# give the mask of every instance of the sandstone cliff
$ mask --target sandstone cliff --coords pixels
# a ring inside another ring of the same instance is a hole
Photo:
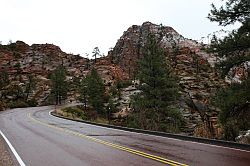
[[[226,84],[225,81],[219,78],[218,74],[214,68],[214,64],[216,61],[216,57],[205,52],[206,45],[204,45],[193,40],[185,38],[173,29],[174,28],[160,25],[156,25],[149,22],[145,22],[141,26],[133,25],[125,31],[113,49],[108,54],[108,59],[113,63],[121,67],[122,70],[133,80],[137,70],[136,63],[139,59],[143,57],[142,52],[142,47],[144,46],[147,37],[149,33],[154,34],[160,47],[164,50],[168,64],[172,69],[173,72],[178,76],[181,89],[182,96],[179,102],[179,107],[183,114],[187,122],[186,127],[182,130],[188,133],[193,133],[209,137],[213,137],[217,135],[218,130],[216,129],[218,110],[215,108],[210,106],[209,101],[211,95],[215,93],[217,89]],[[208,129],[215,130],[207,133],[202,133]],[[127,94],[133,94],[133,91]],[[128,91],[132,91],[130,87]]]
[[[17,86],[21,87],[28,79],[28,75],[31,74],[37,79],[37,85],[30,98],[35,98],[39,104],[45,104],[50,91],[49,85],[50,83],[48,79],[49,75],[57,66],[62,64],[67,69],[67,79],[73,85],[76,79],[81,79],[89,72],[91,68],[95,67],[105,82],[107,89],[118,80],[132,80],[133,84],[121,90],[121,97],[116,101],[121,104],[119,107],[120,111],[116,115],[126,115],[131,111],[130,104],[130,96],[138,92],[136,76],[137,66],[137,61],[143,57],[142,52],[142,48],[146,42],[147,36],[151,33],[155,35],[159,46],[163,49],[169,66],[178,77],[178,81],[181,91],[181,98],[179,99],[178,106],[186,121],[186,125],[181,129],[188,134],[209,137],[218,137],[220,131],[218,130],[217,121],[218,110],[209,103],[210,97],[215,93],[217,89],[227,84],[224,79],[219,78],[218,74],[213,66],[217,60],[215,56],[204,51],[207,46],[190,39],[185,38],[171,27],[152,24],[154,23],[146,22],[141,25],[134,25],[130,27],[123,34],[117,42],[114,48],[110,51],[106,57],[98,58],[96,62],[77,55],[68,54],[64,52],[57,46],[50,44],[34,44],[30,46],[21,41],[7,45],[0,45],[0,71],[6,70],[11,79],[11,86]],[[230,75],[225,79],[229,82],[238,79],[242,76],[246,75],[245,68],[249,68],[249,63],[246,62],[240,66],[232,69]],[[73,101],[77,99],[78,95],[76,91],[72,90],[69,94],[69,100]],[[7,100],[11,100],[13,96],[9,95]],[[17,72],[20,76],[17,80],[16,76]]]

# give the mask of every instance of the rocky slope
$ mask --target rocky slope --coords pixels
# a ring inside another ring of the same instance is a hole
[[[178,83],[181,88],[181,97],[178,103],[180,109],[186,120],[186,126],[183,127],[183,132],[188,134],[209,137],[218,137],[220,131],[217,125],[217,120],[218,110],[209,104],[210,97],[215,93],[218,88],[227,84],[224,80],[220,79],[214,68],[214,64],[217,60],[214,56],[205,52],[204,50],[206,46],[195,41],[184,37],[177,32],[171,27],[153,24],[149,22],[146,22],[141,25],[134,25],[130,27],[123,34],[117,42],[114,48],[110,51],[106,57],[99,58],[96,62],[83,58],[78,55],[67,54],[58,47],[51,44],[34,44],[30,46],[20,41],[7,45],[0,45],[0,71],[6,70],[11,78],[11,85],[21,86],[24,82],[28,80],[28,75],[31,74],[35,76],[37,80],[37,85],[30,98],[35,98],[40,104],[44,104],[50,92],[48,76],[57,66],[63,64],[67,70],[67,80],[73,84],[75,79],[81,79],[89,72],[91,68],[95,67],[103,79],[107,88],[111,86],[116,80],[133,80],[133,84],[127,87],[122,90],[120,100],[117,99],[120,104],[119,108],[121,111],[115,115],[122,116],[126,115],[131,111],[130,106],[130,96],[139,91],[136,87],[137,81],[135,78],[137,67],[136,62],[143,57],[142,49],[150,32],[156,36],[158,44],[164,51],[168,64],[179,79]],[[241,70],[237,68],[232,69],[232,76],[227,78],[231,80],[243,72],[234,72]],[[69,93],[69,100],[76,100],[78,95],[74,90]],[[17,73],[22,77],[18,79],[15,78]],[[249,63],[241,65],[244,67],[249,67]],[[8,96],[10,101],[13,96]]]
[[[16,87],[23,88],[28,81],[28,76],[31,75],[35,78],[36,82],[36,87],[28,98],[37,100],[39,105],[46,104],[48,96],[50,93],[50,87],[49,89],[50,82],[48,78],[50,74],[57,66],[62,65],[66,68],[67,72],[67,78],[70,83],[73,84],[75,79],[81,79],[89,72],[92,67],[96,67],[99,72],[106,83],[111,82],[117,79],[124,79],[124,75],[119,67],[119,66],[112,64],[108,61],[104,59],[98,59],[94,65],[94,61],[86,59],[78,55],[74,55],[65,53],[57,46],[50,44],[34,44],[30,46],[25,43],[21,41],[17,41],[16,43],[12,43],[8,45],[0,45],[0,71],[6,71],[11,81],[11,82],[7,89],[14,89],[11,87]],[[69,100],[76,100],[78,95],[74,92],[69,92]],[[10,94],[6,97],[10,101],[15,97]]]
[[[225,85],[225,81],[219,78],[218,73],[215,71],[214,66],[216,59],[213,55],[208,54],[204,51],[203,51],[206,46],[199,43],[193,40],[185,38],[177,32],[171,27],[167,27],[160,25],[156,25],[149,22],[145,22],[140,26],[133,25],[126,31],[124,33],[118,41],[115,47],[108,53],[108,57],[111,62],[121,67],[123,71],[127,73],[132,79],[136,73],[136,64],[137,60],[143,57],[142,52],[142,48],[149,33],[154,34],[160,47],[164,50],[168,64],[179,78],[179,84],[181,88],[182,97],[179,102],[179,107],[183,114],[187,122],[186,127],[182,129],[188,133],[196,133],[194,134],[210,137],[216,137],[219,132],[216,125],[217,121],[218,110],[209,105],[209,100],[212,94],[214,94],[219,87]],[[124,92],[127,96],[135,92],[128,88],[128,93]],[[210,130],[212,132],[205,132]],[[124,106],[128,107],[128,104]]]

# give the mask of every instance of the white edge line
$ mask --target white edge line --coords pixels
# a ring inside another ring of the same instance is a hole
[[[0,133],[8,145],[12,152],[16,158],[20,165],[21,166],[26,166],[24,162],[23,162],[21,158],[16,151],[9,141],[2,132],[0,129]]]
[[[250,151],[239,149],[227,147],[216,145],[202,143],[198,142],[183,140],[172,138],[160,136],[143,133],[140,133],[134,132],[118,129],[105,127],[92,124],[89,124],[82,122],[86,125],[90,126],[94,126],[105,129],[110,129],[112,130],[125,132],[130,133],[141,135],[145,135],[153,137],[157,137],[162,138],[173,140],[183,142],[183,141],[188,143],[192,142],[191,143],[203,145],[214,147],[227,149],[239,151],[250,153]],[[54,116],[50,113],[54,111],[53,110],[49,112],[49,115],[54,117],[56,116]],[[63,119],[66,120],[70,120],[68,119]],[[62,119],[64,118],[59,118]],[[73,121],[72,119],[71,121]]]

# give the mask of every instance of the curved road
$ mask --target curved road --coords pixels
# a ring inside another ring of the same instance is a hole
[[[42,107],[15,109],[0,113],[0,129],[5,135],[11,143],[23,161],[28,166],[74,166],[91,165],[114,166],[143,165],[147,166],[160,165],[171,165],[176,166],[183,165],[196,165],[203,166],[207,165],[234,166],[247,166],[250,162],[250,152],[248,151],[234,149],[174,139],[147,135],[106,128],[62,119],[51,116],[49,113],[54,107]]]

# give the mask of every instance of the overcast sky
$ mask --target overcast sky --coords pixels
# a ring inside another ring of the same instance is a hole
[[[153,23],[171,26],[185,37],[198,40],[212,32],[222,29],[224,27],[219,27],[216,23],[212,23],[206,18],[211,8],[210,4],[213,2],[218,5],[222,4],[220,0],[0,0],[0,40],[4,45],[10,40],[14,41],[21,40],[30,45],[34,43],[52,43],[59,46],[64,51],[68,53],[80,54],[84,56],[85,53],[91,53],[94,47],[98,46],[101,52],[106,54],[110,47],[114,47],[116,42],[123,33],[132,25],[141,25],[144,21],[149,21]],[[226,28],[229,29],[236,28],[237,26]]]

